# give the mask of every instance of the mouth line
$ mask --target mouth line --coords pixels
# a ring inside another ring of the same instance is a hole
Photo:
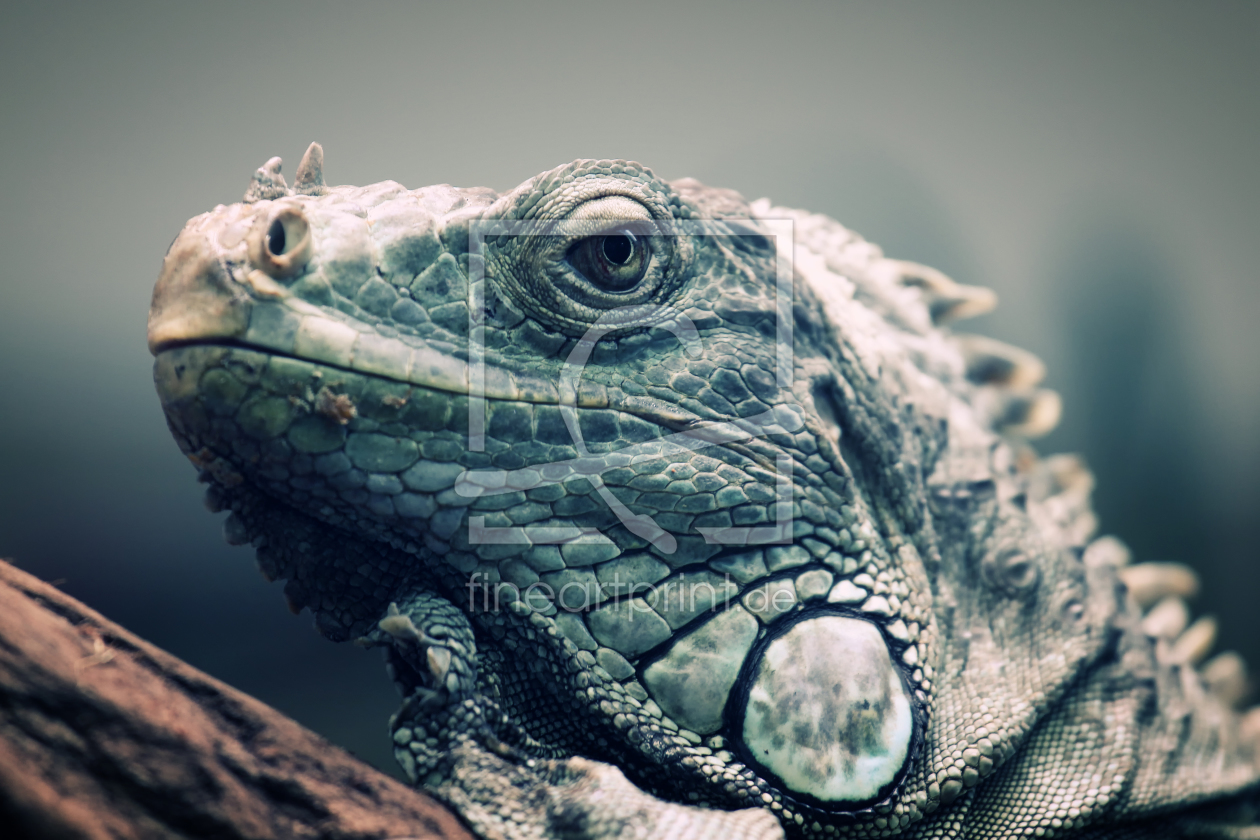
[[[436,384],[413,382],[329,361],[309,358],[295,353],[227,337],[197,339],[175,339],[164,341],[152,349],[155,358],[165,353],[191,347],[202,347],[243,350],[275,357],[286,358],[347,373],[402,385],[471,398],[467,390],[456,390]],[[625,413],[674,431],[689,430],[715,421],[693,415],[680,408],[659,401],[630,397],[615,403],[607,400],[584,405],[580,396],[576,409],[609,409]],[[481,398],[495,403],[520,402],[538,405],[560,406],[559,399],[544,399],[526,394],[510,397],[482,393]]]
[[[401,385],[445,392],[457,396],[468,396],[467,391],[458,391],[431,384],[411,382],[333,362],[306,357],[295,353],[264,346],[233,338],[209,338],[205,339],[182,339],[165,341],[155,347],[152,354],[156,358],[164,353],[192,347],[203,347],[242,350],[263,354],[268,356],[291,359],[315,366],[328,368],[351,374],[382,380]],[[487,395],[486,399],[497,399]]]

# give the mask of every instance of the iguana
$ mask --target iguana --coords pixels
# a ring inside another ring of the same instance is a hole
[[[1240,659],[1227,653],[1198,668],[1211,645],[1211,621],[1189,622],[1184,600],[1196,583],[1184,566],[1128,563],[1122,543],[1093,537],[1089,472],[1073,457],[1038,458],[1025,441],[1055,425],[1059,406],[1034,355],[992,340],[952,333],[946,323],[991,308],[993,293],[894,258],[832,220],[684,179],[667,183],[636,162],[577,160],[508,190],[325,185],[322,148],[312,143],[288,187],[276,157],[256,171],[243,201],[193,218],[167,251],[147,329],[158,391],[173,437],[198,470],[231,544],[252,543],[266,577],[283,579],[290,608],[310,608],[323,636],[382,647],[405,702],[390,724],[397,757],[409,778],[446,801],[484,838],[1053,837],[1256,836],[1257,718],[1233,711],[1246,687]]]

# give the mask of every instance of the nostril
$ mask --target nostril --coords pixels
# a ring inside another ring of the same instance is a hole
[[[260,219],[251,234],[250,254],[251,260],[255,265],[273,278],[287,278],[299,274],[309,261],[312,250],[311,229],[302,207],[292,203],[280,204],[270,215]]]
[[[269,252],[274,256],[281,256],[285,254],[286,248],[286,234],[285,227],[281,219],[277,218],[272,223],[268,232],[267,239],[267,247]]]

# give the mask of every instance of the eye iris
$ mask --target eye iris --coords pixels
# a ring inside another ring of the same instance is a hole
[[[569,256],[572,266],[592,285],[607,293],[619,294],[634,290],[643,278],[651,261],[651,250],[647,241],[630,230],[623,228],[603,234],[585,238],[575,245]]]
[[[622,233],[604,237],[602,244],[602,253],[606,260],[615,265],[623,266],[632,258],[635,243],[633,235],[628,233]]]

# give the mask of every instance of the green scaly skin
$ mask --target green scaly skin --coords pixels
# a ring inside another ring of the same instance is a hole
[[[325,186],[320,147],[312,145],[289,189],[275,159],[257,172],[244,201],[192,219],[169,250],[149,318],[156,382],[173,435],[208,484],[211,509],[229,509],[228,541],[254,544],[265,576],[283,579],[291,607],[311,609],[325,637],[383,647],[406,700],[391,724],[398,759],[414,782],[445,799],[484,837],[1046,837],[1249,836],[1258,772],[1244,719],[1195,671],[1197,628],[1153,627],[1141,607],[1180,588],[1175,570],[1126,595],[1126,552],[1112,539],[1093,540],[1087,474],[1068,459],[1037,459],[1021,439],[1051,426],[1057,402],[1035,387],[1040,365],[1017,349],[952,335],[942,323],[985,307],[990,296],[883,253],[833,221],[686,181],[664,182],[636,162],[577,160],[500,194],[484,189]],[[643,279],[611,289],[580,255],[630,224],[646,244]],[[582,539],[480,540],[471,529],[587,528]],[[479,408],[468,359],[484,346],[484,442],[469,439]],[[486,220],[529,221],[546,236],[492,228],[478,253],[468,234]],[[743,545],[715,542],[698,529],[756,528]],[[790,258],[791,306],[778,306],[775,277]],[[791,220],[795,244],[782,242],[756,220]],[[786,544],[765,539],[790,504]],[[779,370],[783,342],[790,341],[791,370]],[[680,432],[709,442],[680,448]],[[589,351],[577,379],[565,375]]]

